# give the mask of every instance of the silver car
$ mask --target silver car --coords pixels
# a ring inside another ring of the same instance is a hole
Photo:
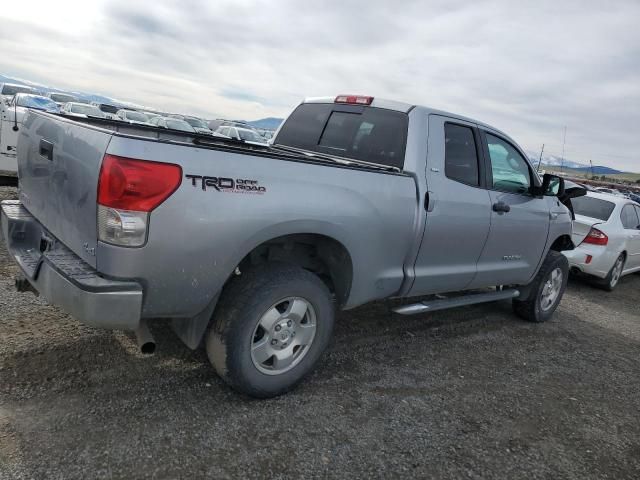
[[[192,133],[196,132],[194,128],[190,124],[183,120],[171,117],[155,117],[150,120],[150,124],[158,127]]]
[[[594,279],[596,284],[610,291],[614,289],[622,276],[640,271],[640,204],[621,196],[607,193],[588,192],[586,196],[573,199],[572,203],[575,214],[572,236],[576,249],[563,252],[568,259],[572,269],[590,276]]]

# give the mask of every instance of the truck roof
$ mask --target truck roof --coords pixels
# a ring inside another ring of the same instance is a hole
[[[441,115],[458,119],[479,125],[491,129],[512,140],[506,133],[490,125],[472,118],[457,114],[424,106],[376,97],[375,96],[369,106],[398,111],[398,112],[409,113],[412,109],[417,109],[428,115],[429,114]],[[313,97],[305,98],[303,103],[335,103],[336,96],[325,96],[321,97]]]

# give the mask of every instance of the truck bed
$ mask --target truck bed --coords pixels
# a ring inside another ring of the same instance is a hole
[[[229,140],[103,120],[73,118],[31,111],[21,131],[18,144],[18,162],[21,204],[54,242],[60,242],[104,278],[136,280],[144,290],[142,317],[192,317],[203,311],[246,255],[263,243],[287,235],[322,235],[340,243],[352,253],[353,279],[346,308],[397,293],[405,280],[404,263],[413,243],[418,206],[415,179],[400,172],[359,165],[347,165],[274,148],[249,145]],[[97,193],[101,165],[106,154],[113,156],[178,165],[182,171],[182,182],[174,193],[150,213],[146,244],[140,247],[122,247],[99,241],[97,233]],[[227,182],[221,190],[214,187],[217,181]]]

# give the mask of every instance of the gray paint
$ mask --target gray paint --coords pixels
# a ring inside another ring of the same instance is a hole
[[[447,118],[489,129],[482,123],[434,110],[376,99],[377,106],[407,111],[410,117],[404,174],[393,174],[252,155],[248,147],[231,154],[231,147],[201,148],[189,144],[194,135],[165,134],[135,126],[94,126],[37,112],[30,113],[20,138],[21,197],[28,209],[59,239],[102,274],[110,278],[135,279],[144,289],[142,317],[190,318],[206,310],[241,260],[255,247],[268,240],[287,234],[312,233],[328,236],[341,243],[349,252],[353,265],[353,282],[344,308],[351,308],[373,300],[394,296],[422,295],[474,287],[527,282],[534,276],[552,241],[560,235],[571,234],[571,224],[567,209],[552,198],[505,198],[513,205],[513,211],[498,218],[491,210],[491,203],[505,194],[462,185],[444,177],[443,123]],[[105,153],[182,165],[184,174],[253,179],[268,190],[263,194],[230,193],[201,188],[185,178],[177,191],[150,215],[148,241],[142,248],[125,248],[96,242],[96,191],[100,160]],[[47,163],[36,151],[41,136],[55,143],[54,162]],[[423,198],[428,189],[434,198],[430,213],[423,209]],[[520,253],[523,264],[505,262],[501,256]],[[83,247],[85,243],[96,248],[96,257],[91,257]],[[549,208],[562,212],[549,224]],[[152,137],[160,137],[173,143],[155,141]]]
[[[44,222],[48,230],[91,266],[96,267],[96,257],[87,251],[96,246],[97,186],[101,161],[111,137],[108,132],[78,127],[77,123],[69,121],[51,121],[51,117],[30,114],[26,116],[18,142],[19,159],[18,174],[20,181],[20,200],[34,216]],[[48,159],[40,154],[40,141],[43,137],[54,145],[53,160]],[[88,242],[88,249],[84,248],[84,242]]]

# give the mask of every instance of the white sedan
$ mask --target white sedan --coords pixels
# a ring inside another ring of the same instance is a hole
[[[571,199],[575,215],[572,238],[576,249],[563,252],[568,259],[572,271],[578,271],[595,277],[596,282],[605,289],[610,291],[614,289],[622,276],[635,272],[640,271],[640,204],[625,198],[603,193],[588,192],[586,196]]]

